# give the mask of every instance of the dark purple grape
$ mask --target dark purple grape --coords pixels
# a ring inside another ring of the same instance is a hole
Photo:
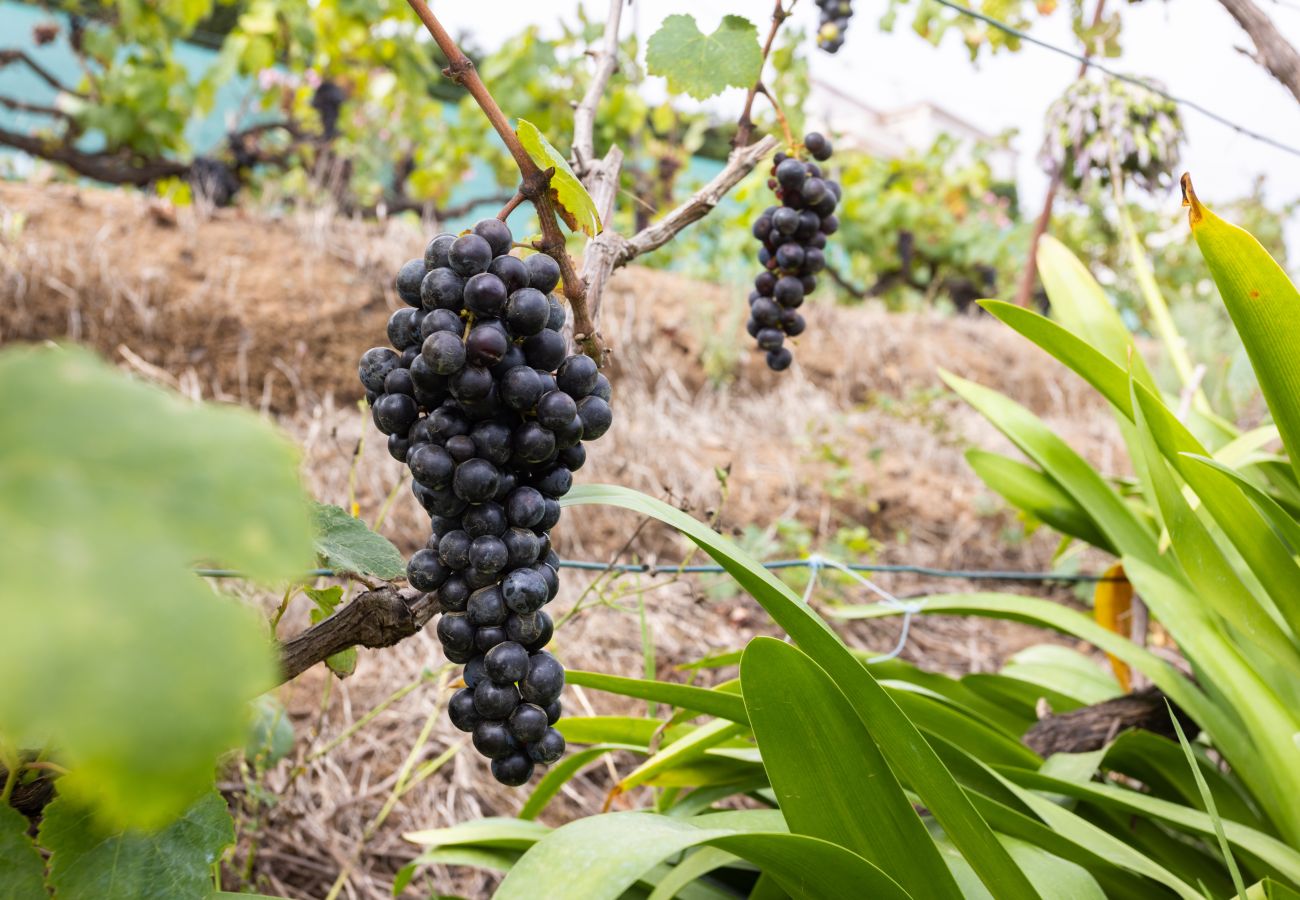
[[[524,411],[533,409],[542,395],[544,383],[535,370],[527,366],[519,366],[507,372],[501,381],[500,390],[502,400],[512,409]]]
[[[521,681],[529,671],[530,663],[529,652],[520,644],[510,640],[495,646],[485,657],[485,669],[490,679],[498,684],[505,685]]]
[[[501,279],[506,287],[508,295],[529,285],[529,276],[526,266],[520,259],[510,256],[497,256],[489,266],[487,271]]]
[[[503,626],[485,626],[477,629],[475,639],[475,648],[481,653],[486,653],[496,646],[508,640],[508,636]]]
[[[586,449],[580,442],[572,446],[561,449],[557,454],[556,460],[558,464],[567,468],[572,472],[578,471],[585,464],[587,456]]]
[[[421,549],[412,556],[407,567],[407,575],[408,583],[415,589],[426,593],[436,591],[444,583],[450,572],[434,552],[427,549]]]
[[[492,463],[499,468],[506,465],[511,455],[511,429],[502,422],[488,421],[476,424],[470,434],[475,446],[476,455]],[[501,472],[501,479],[506,477],[511,473]],[[499,493],[501,485],[499,479],[498,488]]]
[[[577,400],[583,398],[592,392],[600,373],[594,360],[585,355],[577,354],[568,357],[562,362],[555,374],[558,389]]]
[[[456,612],[465,612],[471,591],[464,578],[458,575],[450,575],[438,592],[439,607],[443,613]]]
[[[464,530],[456,530],[447,533],[439,540],[438,551],[440,560],[452,570],[461,571],[467,568],[470,563],[469,551],[473,541]]]
[[[562,391],[557,390],[548,393],[539,399],[536,406],[536,413],[538,422],[547,428],[553,430],[565,427],[577,413],[577,404],[572,396]]]
[[[535,612],[547,602],[547,585],[540,575],[530,568],[521,568],[509,572],[502,581],[500,591],[506,606],[511,611],[517,613],[526,613]]]
[[[505,624],[508,610],[504,602],[502,589],[494,584],[490,584],[474,591],[469,598],[467,606],[467,622],[476,627]]]
[[[485,271],[472,276],[466,281],[463,292],[465,308],[476,315],[490,317],[499,316],[506,305],[507,293],[505,285],[499,277]]]
[[[467,359],[471,362],[486,366],[492,366],[501,360],[510,345],[506,335],[497,328],[487,323],[474,326],[466,337],[464,347]]]
[[[405,462],[411,446],[408,439],[396,434],[388,436],[387,443],[387,448],[390,455],[399,462]]]
[[[548,298],[549,315],[546,328],[557,332],[562,331],[566,321],[566,313],[565,308],[552,294]]]
[[[522,751],[515,751],[503,757],[494,759],[490,767],[494,778],[500,783],[506,786],[517,787],[527,783],[530,779],[534,771],[534,764],[529,755]]]
[[[542,519],[534,526],[534,530],[539,532],[548,531],[557,524],[561,516],[561,508],[558,502],[552,498],[544,498],[544,513]]]
[[[384,393],[391,394],[404,394],[414,397],[414,384],[408,369],[398,367],[389,372],[384,381]]]
[[[469,650],[473,645],[475,627],[465,613],[446,613],[439,618],[436,628],[437,636],[445,649],[464,651]]]
[[[524,352],[529,365],[547,371],[553,371],[562,363],[566,356],[565,338],[558,332],[545,329],[529,337],[524,342]]]
[[[395,280],[395,286],[400,298],[410,306],[419,306],[421,302],[421,294],[420,285],[426,274],[425,262],[422,258],[409,260],[403,264]]]
[[[395,311],[387,322],[387,335],[393,346],[400,350],[404,350],[408,347],[418,343],[419,337],[419,328],[416,318],[418,310],[408,307]]]
[[[468,277],[486,271],[494,255],[490,244],[481,236],[471,233],[456,238],[449,248],[449,264],[454,271],[463,276]]]
[[[532,564],[536,561],[539,555],[540,543],[536,535],[529,528],[512,527],[501,538],[507,551],[505,569],[513,569]]]
[[[530,703],[520,703],[512,713],[507,723],[510,731],[516,740],[522,744],[534,743],[542,739],[549,725],[547,713],[543,707]],[[523,652],[523,662],[526,670],[528,657],[526,652],[517,644],[513,644]]]
[[[476,456],[476,448],[472,439],[467,435],[456,435],[446,439],[444,446],[448,453],[457,464],[468,462]]]
[[[463,732],[473,732],[482,720],[474,705],[473,691],[468,687],[458,691],[453,695],[448,704],[449,719],[455,728]]]
[[[464,366],[467,357],[466,348],[459,337],[449,332],[442,331],[431,334],[424,342],[420,354],[434,373],[441,375],[452,375]]]
[[[550,256],[540,253],[535,253],[524,258],[523,262],[528,269],[530,286],[546,295],[556,287],[559,282],[561,274],[559,266]]]
[[[788,348],[782,347],[767,353],[767,365],[774,371],[782,371],[788,368],[792,361],[792,355]]]
[[[487,534],[501,536],[506,530],[508,526],[504,509],[497,503],[489,501],[474,506],[467,510],[462,518],[462,524],[465,531],[472,537],[476,537]]]
[[[490,680],[481,681],[474,689],[474,699],[476,711],[486,719],[502,720],[507,718],[514,710],[520,702],[520,690],[512,684],[502,685]],[[531,665],[527,676],[532,677]]]
[[[783,189],[790,190],[799,190],[807,178],[807,173],[803,164],[796,159],[787,159],[776,165],[775,176]],[[786,231],[778,224],[777,217],[782,210],[778,210],[774,215],[773,220],[779,230]]]
[[[398,367],[400,360],[399,355],[390,348],[376,347],[365,352],[362,356],[358,366],[358,372],[361,382],[368,392],[382,393],[385,379],[392,370]]]
[[[512,438],[513,453],[526,463],[540,463],[546,460],[556,452],[555,441],[553,434],[537,422],[526,422],[515,429]]]
[[[443,233],[434,237],[426,246],[424,258],[424,262],[427,269],[432,269],[449,266],[449,250],[456,238],[455,234]]]
[[[533,528],[541,521],[545,513],[545,500],[540,492],[531,487],[519,487],[507,497],[505,505],[506,514],[511,525],[522,528]]]
[[[829,159],[832,154],[832,146],[829,140],[821,134],[817,132],[811,132],[804,136],[804,145],[815,160],[824,161]]]
[[[423,279],[420,289],[421,304],[425,310],[442,309],[457,312],[463,308],[463,293],[465,279],[449,268],[438,268],[430,271]]]
[[[756,341],[759,348],[765,351],[773,351],[778,349],[782,346],[784,339],[784,335],[782,331],[774,328],[766,328],[759,331],[756,337]]]
[[[559,698],[564,686],[564,668],[549,652],[541,651],[531,655],[528,671],[519,686],[519,694],[528,702],[543,706]]]
[[[539,741],[528,745],[527,752],[532,761],[545,764],[553,763],[562,757],[566,748],[565,740],[559,731],[551,726]]]
[[[505,308],[505,320],[510,333],[517,337],[531,337],[546,328],[550,316],[551,308],[546,295],[532,288],[524,288],[511,293]]]
[[[509,551],[505,543],[501,538],[490,535],[482,535],[473,539],[470,549],[470,560],[472,565],[480,571],[487,573],[494,573],[502,571],[507,565],[509,558]]]
[[[407,433],[418,416],[418,408],[412,396],[405,394],[384,394],[377,399],[372,410],[374,422],[379,429],[387,435]]]
[[[494,256],[501,256],[509,252],[513,243],[513,238],[510,230],[504,221],[496,218],[486,218],[476,223],[473,227],[473,233],[481,237],[487,241]]]
[[[504,758],[517,753],[516,744],[504,721],[484,719],[475,702],[475,715],[480,718],[473,730],[473,743],[475,748],[481,755],[493,760]],[[473,700],[478,696],[476,688]]]

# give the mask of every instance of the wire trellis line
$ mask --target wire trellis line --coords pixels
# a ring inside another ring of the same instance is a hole
[[[998,19],[950,0],[935,0],[940,4],[958,13],[980,21],[1006,34],[1075,61],[1086,67],[1094,69],[1113,79],[1119,80],[1141,87],[1177,104],[1193,110],[1249,138],[1266,144],[1295,156],[1300,156],[1300,148],[1292,146],[1240,124],[1208,108],[1196,101],[1172,94],[1138,77],[1120,72],[1083,54],[1056,45],[1033,36]]]
[[[774,570],[802,568],[815,570],[827,566],[849,572],[863,572],[893,574],[911,574],[930,577],[970,580],[1011,581],[1042,583],[1099,583],[1125,580],[1098,574],[1005,570],[951,569],[920,565],[905,564],[839,563],[822,556],[811,556],[807,558],[773,560],[760,563],[765,569]],[[728,570],[717,564],[622,563],[576,560],[560,560],[560,567],[574,570],[656,575],[689,574],[722,574]],[[237,570],[216,568],[196,568],[194,573],[207,578],[243,578],[245,574]],[[303,573],[304,577],[330,577],[343,576],[349,573],[326,568],[318,568]]]

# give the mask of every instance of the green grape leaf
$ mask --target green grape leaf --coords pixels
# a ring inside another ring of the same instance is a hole
[[[94,808],[108,827],[159,827],[173,820],[209,785],[215,757],[245,740],[250,699],[274,683],[276,661],[263,623],[252,611],[217,593],[191,570],[196,561],[218,561],[265,578],[301,573],[312,559],[309,511],[298,482],[296,451],[275,430],[248,411],[197,404],[127,377],[83,351],[19,346],[0,353],[0,562],[5,578],[0,607],[7,643],[0,660],[0,734],[17,746],[56,746],[69,774],[60,779],[60,794]]]
[[[294,738],[294,730],[287,711],[281,702],[272,694],[265,694],[253,701],[253,719],[244,748],[245,757],[260,770],[264,770],[286,756],[292,749]]]
[[[323,566],[342,572],[350,572],[391,580],[405,574],[405,564],[399,551],[390,541],[368,528],[364,522],[337,506],[316,503],[313,514],[316,533],[315,544],[317,554]]]
[[[43,885],[44,873],[44,861],[27,833],[29,822],[22,814],[8,805],[0,805],[0,900],[26,900],[47,896]]]
[[[581,231],[590,237],[599,234],[603,227],[593,200],[582,183],[573,172],[564,156],[557,151],[534,124],[523,119],[518,119],[516,134],[531,159],[543,170],[555,169],[550,181],[549,193],[558,213],[571,231]]]
[[[338,678],[345,678],[352,674],[355,670],[358,658],[358,649],[354,646],[326,658],[326,665]]]
[[[310,616],[311,623],[315,624],[333,614],[343,597],[343,588],[339,584],[321,589],[306,588],[303,592],[315,603],[316,608],[311,611]]]
[[[315,624],[332,615],[342,601],[344,592],[342,586],[335,585],[324,589],[304,589],[304,593],[317,605],[310,613],[310,621]],[[325,659],[328,668],[341,679],[354,673],[359,653],[356,647],[351,647]]]
[[[698,100],[708,99],[729,87],[749,88],[759,79],[763,59],[756,26],[745,18],[733,15],[724,16],[718,28],[707,36],[700,31],[693,16],[686,14],[669,15],[646,44],[646,60],[649,74],[667,77],[670,92],[684,93]]]
[[[60,897],[106,900],[173,900],[180,897],[206,897],[212,889],[211,866],[235,839],[234,826],[221,794],[211,790],[174,822],[158,832],[125,831],[111,832],[99,824],[93,812],[62,796],[47,805],[39,834],[40,844],[51,852],[49,882]]]

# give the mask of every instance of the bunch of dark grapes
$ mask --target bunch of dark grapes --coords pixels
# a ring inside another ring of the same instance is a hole
[[[820,13],[820,20],[817,35],[817,45],[823,50],[834,55],[843,45],[848,25],[853,13],[851,0],[816,0]]]
[[[793,357],[784,339],[802,334],[806,326],[804,318],[797,310],[816,286],[816,274],[825,267],[824,250],[828,236],[838,230],[838,218],[833,214],[841,195],[839,183],[827,177],[816,163],[778,152],[774,158],[769,183],[782,205],[767,208],[753,224],[753,235],[763,244],[757,256],[765,270],[756,277],[754,291],[749,295],[750,315],[746,328],[766,355],[768,367],[779,372],[789,367]],[[814,132],[804,137],[803,147],[814,160],[825,161],[833,154],[831,144],[822,134]]]
[[[548,534],[560,517],[559,502],[587,457],[583,442],[599,438],[611,426],[610,385],[589,356],[569,354],[562,334],[566,311],[551,293],[560,279],[559,266],[549,256],[512,257],[512,234],[502,221],[486,218],[464,235],[440,234],[428,244],[424,257],[407,262],[396,277],[397,292],[408,305],[391,316],[387,333],[394,348],[368,349],[358,366],[377,427],[388,436],[389,453],[410,467],[413,493],[431,517],[431,538],[408,562],[408,581],[417,590],[436,593],[441,614],[436,631],[449,661],[464,664],[465,687],[450,698],[449,717],[457,729],[472,733],[474,746],[489,759],[497,781],[521,786],[531,777],[535,763],[553,763],[566,747],[556,725],[565,670],[545,648],[552,636],[553,622],[543,607],[558,594],[558,561]]]

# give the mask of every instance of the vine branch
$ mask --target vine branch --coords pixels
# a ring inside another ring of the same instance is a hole
[[[327,658],[352,647],[380,648],[392,646],[420,631],[438,611],[437,601],[432,594],[422,594],[411,589],[399,589],[389,584],[360,594],[327,618],[280,645],[280,683],[288,681]]]
[[[770,28],[762,48],[762,54],[758,78],[748,91],[732,144],[736,148],[741,147],[748,143],[754,126],[751,116],[754,101],[758,93],[765,93],[776,109],[779,117],[784,125],[785,119],[775,100],[767,91],[762,82],[762,71],[765,66],[781,24],[790,16],[796,0],[791,0],[789,8],[784,6],[783,0],[776,0]],[[789,140],[789,129],[786,125],[786,133]]]
[[[581,178],[585,178],[594,161],[594,124],[596,109],[612,75],[618,70],[618,38],[623,0],[609,0],[609,7],[603,34],[601,49],[595,54],[597,63],[592,81],[574,112],[574,137],[572,149],[572,159],[575,173]]]
[[[550,194],[550,171],[543,172],[527,153],[499,106],[478,74],[472,61],[463,53],[424,0],[407,0],[449,62],[443,73],[466,89],[492,125],[514,160],[522,176],[520,192],[534,205],[542,232],[539,248],[556,261],[560,268],[564,294],[573,311],[575,337],[584,352],[600,363],[604,359],[605,347],[588,311],[586,300],[586,287],[566,249],[565,241]]]

